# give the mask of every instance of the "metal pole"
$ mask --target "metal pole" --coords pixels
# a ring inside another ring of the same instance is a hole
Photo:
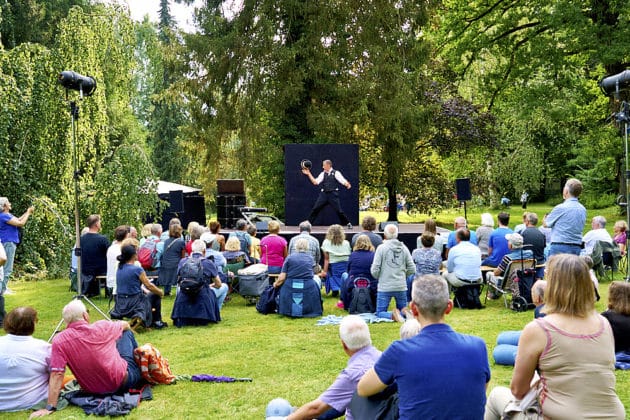
[[[626,205],[626,214],[628,226],[630,226],[630,193],[628,189],[630,184],[630,172],[628,158],[629,160],[628,149],[628,127],[629,129],[627,118],[624,124],[624,135],[625,157],[625,175]],[[630,267],[626,267],[626,276],[625,281],[628,282],[630,281]],[[626,232],[626,256],[628,252],[628,245],[630,242],[628,236],[628,232]]]

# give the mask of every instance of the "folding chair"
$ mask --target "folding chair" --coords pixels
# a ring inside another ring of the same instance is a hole
[[[512,260],[508,265],[502,277],[497,276],[493,276],[496,280],[496,284],[492,281],[487,281],[488,291],[502,296],[506,308],[509,308],[506,295],[512,295],[512,284],[517,275],[517,270],[534,269],[535,271],[536,261],[533,257],[530,259],[524,259]],[[487,302],[487,293],[485,298]]]
[[[616,244],[604,241],[598,241],[595,245],[591,256],[593,260],[594,264],[593,268],[600,280],[607,280],[614,281],[614,272],[618,270],[621,257],[621,252]],[[610,272],[610,277],[607,276],[607,272]]]

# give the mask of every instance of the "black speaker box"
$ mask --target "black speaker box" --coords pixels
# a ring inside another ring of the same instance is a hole
[[[458,201],[468,201],[472,198],[469,178],[460,178],[456,180],[456,193]]]
[[[245,193],[244,186],[244,179],[217,179],[217,194],[238,194],[242,195]]]
[[[169,192],[169,200],[170,212],[175,213],[184,212],[184,205],[183,190],[173,190]]]

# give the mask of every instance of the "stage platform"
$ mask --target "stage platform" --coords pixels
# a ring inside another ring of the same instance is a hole
[[[398,225],[399,232],[398,239],[406,245],[410,251],[415,250],[418,236],[422,234],[424,230],[424,223],[402,223]],[[278,234],[283,237],[288,241],[293,237],[299,234],[299,227],[284,225]],[[311,235],[315,237],[322,243],[324,239],[329,226],[312,226]],[[363,231],[362,226],[355,226],[351,229],[343,228],[346,234],[346,238],[349,242],[355,234]],[[445,229],[438,227],[439,233],[448,235],[449,231]],[[221,232],[227,237],[229,233],[234,230],[222,229]],[[267,233],[261,234],[260,231],[256,236],[261,239]],[[381,236],[384,234],[380,231],[374,231]]]

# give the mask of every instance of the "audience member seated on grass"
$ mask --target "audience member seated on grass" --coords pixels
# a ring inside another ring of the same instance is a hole
[[[341,290],[341,297],[343,306],[346,310],[350,309],[353,298],[355,286],[355,280],[362,283],[356,285],[360,287],[366,287],[365,280],[369,281],[368,287],[372,305],[374,308],[376,304],[377,286],[377,281],[372,275],[370,270],[375,254],[373,245],[368,235],[360,234],[357,238],[351,254],[348,261],[348,271]]]
[[[239,240],[240,250],[244,252],[247,256],[250,261],[252,253],[251,246],[252,246],[251,237],[247,231],[248,226],[248,222],[243,219],[238,219],[235,225],[235,230],[229,234],[228,239],[234,237],[235,237]]]
[[[184,267],[197,265],[203,285],[196,293],[188,293],[178,290],[171,316],[175,326],[205,325],[221,321],[220,311],[228,292],[228,286],[220,281],[217,268],[213,262],[205,257],[206,245],[202,240],[196,240],[191,244],[192,255],[181,260],[179,264],[178,275],[180,282],[184,276]]]
[[[563,196],[564,202],[554,207],[550,213],[548,213],[544,219],[544,226],[551,228],[551,241],[548,252],[548,257],[562,253],[568,253],[576,255],[580,255],[582,247],[582,234],[585,224],[587,213],[583,205],[579,203],[578,198],[582,191],[582,183],[574,178],[567,180],[563,189]]]
[[[48,395],[49,368],[48,363],[51,353],[51,345],[44,341],[32,337],[37,321],[37,311],[30,307],[17,307],[10,311],[5,318],[3,327],[7,335],[0,337],[0,412],[25,410],[47,399]]]
[[[279,288],[278,309],[278,313],[292,317],[317,317],[322,315],[323,311],[320,286],[314,279],[314,274],[313,269],[314,263],[308,247],[308,241],[304,238],[299,239],[296,245],[296,252],[290,255],[286,258],[280,274],[277,280],[273,283],[273,287]]]
[[[179,224],[171,224],[169,227],[169,238],[163,242],[163,250],[161,255],[160,268],[157,281],[157,285],[164,287],[164,295],[170,295],[172,287],[177,284],[177,270],[179,261],[186,256],[185,242],[182,236],[182,226]]]
[[[343,282],[342,277],[343,273],[347,272],[347,266],[349,257],[352,251],[349,243],[345,238],[345,233],[341,225],[333,224],[328,229],[324,240],[321,247],[324,258],[322,273],[319,277],[326,277],[325,285],[326,293],[332,292],[332,296],[337,297],[341,288]]]
[[[53,338],[50,365],[50,376],[48,390],[48,403],[46,407],[33,413],[31,417],[47,416],[55,411],[63,381],[65,369],[69,366],[82,390],[91,394],[107,394],[128,392],[129,389],[136,388],[142,378],[140,370],[134,359],[133,351],[138,345],[127,321],[113,321],[101,320],[89,325],[89,315],[82,301],[75,299],[63,307],[62,318],[68,327]]]
[[[482,279],[481,270],[481,262],[480,251],[478,247],[470,242],[470,231],[466,228],[459,228],[456,233],[457,246],[452,248],[448,255],[447,266],[447,272],[443,274],[448,283],[455,288],[481,283]]]
[[[622,282],[612,282],[609,287],[608,294],[608,309],[601,314],[610,322],[615,342],[615,352],[630,352],[630,283]]]
[[[363,231],[358,233],[354,234],[351,240],[351,246],[353,250],[357,240],[360,235],[367,235],[375,250],[380,244],[384,243],[382,237],[375,232],[377,226],[376,219],[372,216],[365,216],[362,221],[362,225]]]
[[[547,275],[548,285],[545,297],[545,311],[548,316],[531,321],[522,332],[510,389],[503,387],[494,388],[490,394],[486,408],[485,419],[499,419],[510,401],[514,399],[521,400],[532,390],[538,394],[536,399],[545,418],[592,418],[625,419],[624,407],[615,392],[614,356],[614,339],[610,325],[605,318],[595,312],[595,295],[586,264],[577,256],[569,254],[559,254],[549,260]],[[540,374],[540,381],[532,382],[536,373]]]
[[[442,263],[441,253],[434,249],[433,246],[435,240],[435,236],[431,233],[425,232],[421,236],[422,247],[414,250],[412,253],[412,258],[416,268],[415,275],[433,274],[439,274]]]
[[[211,244],[211,249],[218,251],[225,251],[225,237],[220,233],[221,225],[218,221],[211,221],[208,227],[209,227],[210,232],[213,236],[210,238],[212,239]]]
[[[116,291],[115,306],[110,312],[110,316],[115,319],[131,318],[130,324],[132,328],[149,327],[160,329],[165,327],[166,323],[161,320],[161,299],[163,295],[162,290],[149,281],[143,269],[137,265],[137,249],[132,245],[124,245],[121,249],[121,253],[118,257],[119,265],[116,277]],[[146,289],[148,293],[144,293],[142,286]]]
[[[432,233],[434,235],[435,239],[433,246],[442,256],[445,252],[444,248],[447,242],[448,234],[440,234],[437,230],[437,226],[436,221],[430,218],[425,221],[424,226],[424,232]],[[417,239],[416,244],[416,248],[422,248],[421,234]]]
[[[584,247],[582,250],[580,255],[593,255],[593,249],[598,241],[613,243],[613,239],[605,228],[607,220],[602,216],[595,216],[592,220],[591,225],[592,229],[583,236],[582,241],[584,243]]]
[[[499,226],[494,230],[489,239],[488,250],[489,256],[482,261],[482,265],[493,267],[497,267],[500,263],[502,259],[509,251],[506,235],[513,233],[512,229],[508,228],[510,216],[508,213],[502,212],[498,214],[497,218]]]
[[[188,225],[187,229],[187,233],[186,238],[187,236],[186,247],[186,255],[189,256],[192,254],[192,244],[195,240],[200,239],[201,235],[204,233],[204,229],[199,223],[195,221],[191,221]]]
[[[619,220],[614,224],[613,231],[614,235],[613,237],[614,243],[616,243],[620,250],[621,255],[624,256],[626,255],[626,250],[627,234],[628,226],[625,220]]]
[[[129,234],[129,226],[125,225],[117,227],[114,232],[114,240],[109,247],[107,251],[107,271],[106,280],[107,294],[108,296],[115,292],[116,282],[116,274],[118,270],[119,263],[118,258],[121,252],[121,243]]]
[[[289,242],[288,249],[289,254],[296,252],[295,247],[296,242],[301,238],[307,238],[309,246],[309,250],[316,264],[319,264],[321,260],[321,253],[320,244],[317,238],[316,238],[310,234],[312,227],[309,221],[303,221],[298,226],[300,233],[292,238]]]
[[[349,408],[350,403],[358,382],[367,370],[371,368],[381,355],[380,351],[373,347],[368,326],[362,318],[354,315],[350,315],[343,318],[339,327],[339,332],[342,348],[349,358],[347,365],[337,377],[334,383],[316,399],[300,407],[285,419],[290,420],[299,420],[328,418],[335,418],[344,414],[347,420],[353,420],[354,418]],[[335,410],[337,416],[331,417],[329,410]]]
[[[285,259],[288,254],[287,241],[282,237],[278,235],[280,229],[280,225],[277,221],[273,220],[268,223],[269,234],[264,237],[260,240],[261,258],[260,262],[267,265],[269,274],[279,274]]]
[[[454,222],[454,230],[449,233],[447,241],[447,248],[446,255],[448,258],[448,254],[452,248],[458,245],[456,238],[456,231],[463,228],[467,228],[467,220],[463,217],[457,217]],[[469,238],[469,242],[474,245],[477,246],[478,243],[476,235],[474,231],[470,231]]]
[[[489,256],[488,248],[490,236],[494,230],[494,221],[492,215],[489,213],[483,213],[481,216],[481,226],[476,230],[476,234],[479,248],[480,248],[482,260]]]
[[[533,259],[533,252],[528,249],[523,249],[523,237],[517,233],[512,233],[505,236],[508,242],[508,248],[510,252],[505,255],[498,266],[497,266],[493,272],[488,273],[486,281],[491,282],[499,287],[502,287],[503,278],[510,263],[516,260]],[[496,296],[491,296],[491,298],[496,298]],[[525,267],[529,268],[530,266]]]
[[[538,224],[538,217],[536,213],[529,212],[527,215],[525,222],[526,226],[521,235],[523,238],[523,246],[527,249],[531,249],[532,251],[538,267],[536,273],[536,278],[542,279],[544,276],[544,265],[546,260],[545,256],[546,238],[543,232],[535,226]]]
[[[398,389],[398,411],[401,419],[445,418],[443,419],[482,419],[486,396],[485,392],[487,384],[490,379],[490,371],[485,343],[481,338],[457,333],[445,322],[445,315],[451,312],[454,303],[449,299],[449,286],[442,277],[435,275],[418,276],[413,283],[411,310],[413,315],[422,327],[418,334],[408,339],[394,342],[385,350],[372,369],[368,370],[359,382],[357,390],[360,397],[368,397],[383,391],[389,385],[396,384]]]
[[[411,254],[405,244],[398,240],[398,226],[389,223],[384,229],[384,242],[376,250],[373,262],[370,269],[372,276],[378,280],[377,290],[376,313],[377,317],[393,319],[398,322],[403,322],[405,318],[411,315],[407,307],[407,277],[415,273],[415,266],[412,259]],[[391,299],[395,300],[395,310],[389,313],[388,309]]]

